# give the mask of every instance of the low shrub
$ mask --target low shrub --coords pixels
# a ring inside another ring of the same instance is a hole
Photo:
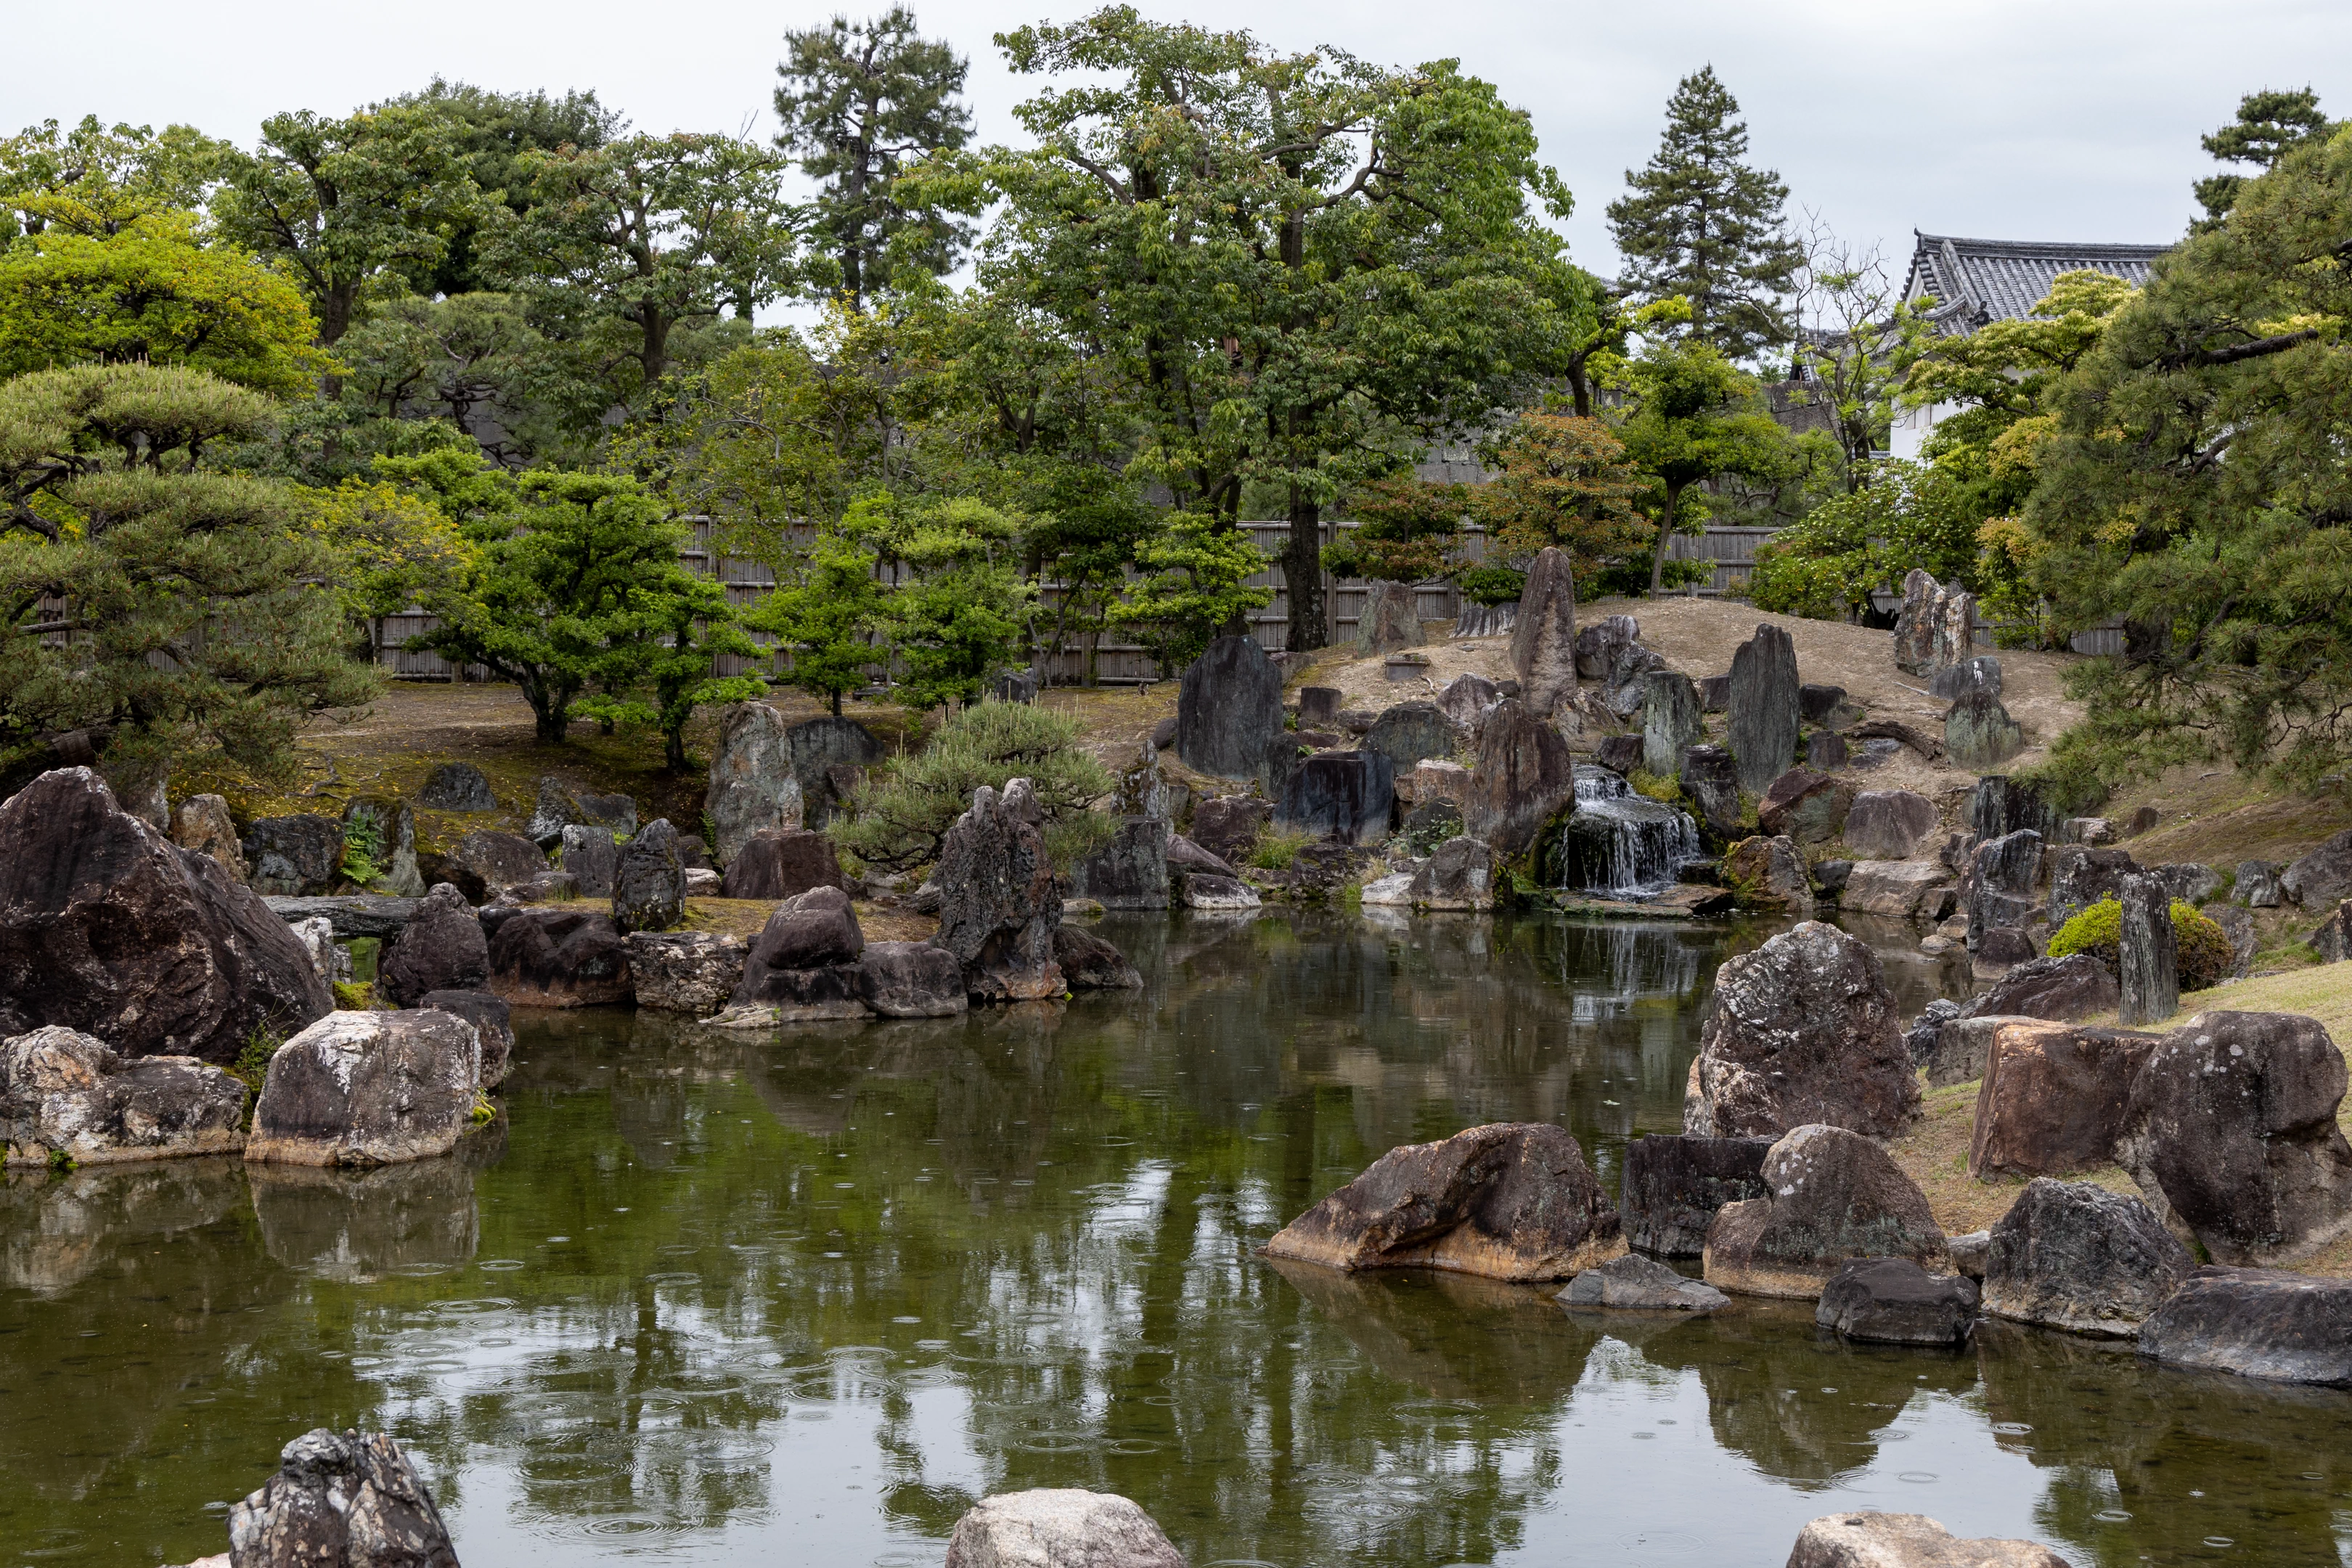
[[[1263,834],[1247,858],[1246,864],[1256,868],[1267,870],[1286,870],[1291,868],[1300,849],[1316,841],[1314,835],[1302,831],[1270,830]]]
[[[1045,812],[1047,850],[1062,867],[1097,847],[1117,830],[1115,822],[1087,808],[1116,784],[1108,771],[1078,743],[1078,725],[1069,717],[1035,705],[990,701],[967,706],[946,722],[919,752],[901,754],[882,763],[874,781],[853,804],[854,816],[827,829],[838,847],[866,865],[899,871],[935,861],[950,828],[982,784],[1001,790],[1012,777],[1029,778]]]
[[[2183,992],[2207,989],[2227,977],[2234,964],[2234,951],[2225,931],[2213,921],[2185,901],[2174,900],[2168,908],[2175,932],[2177,980]],[[2084,952],[2095,957],[2112,973],[2119,973],[2120,902],[2109,896],[2067,921],[2051,941],[2046,952],[2053,958]]]
[[[1677,778],[1654,774],[1638,766],[1628,776],[1629,786],[1634,793],[1666,805],[1678,805],[1684,802],[1683,789]]]

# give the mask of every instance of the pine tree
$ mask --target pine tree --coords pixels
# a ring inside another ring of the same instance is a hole
[[[2272,167],[2287,150],[2328,130],[2328,120],[2320,112],[2315,92],[2309,87],[2295,91],[2267,89],[2244,96],[2233,122],[2200,138],[2200,145],[2219,162],[2252,164],[2263,170]],[[2203,227],[2218,223],[2230,213],[2249,176],[2226,172],[2196,182],[2193,192],[2209,215]]]
[[[1786,297],[1803,260],[1801,249],[1782,226],[1782,208],[1789,192],[1774,172],[1747,165],[1748,132],[1735,100],[1708,68],[1681,80],[1668,105],[1668,122],[1658,150],[1643,171],[1626,173],[1630,192],[1606,209],[1614,239],[1625,261],[1622,281],[1634,298],[1651,300],[1679,295],[1688,300],[1692,311],[1690,332],[1736,360],[1745,360],[1791,337]]]
[[[836,271],[814,279],[819,299],[842,294],[859,310],[869,294],[888,285],[895,262],[907,259],[937,275],[950,270],[971,231],[940,206],[902,205],[896,184],[903,167],[935,150],[961,148],[971,135],[971,115],[958,101],[969,64],[943,42],[921,38],[912,12],[895,5],[881,17],[854,24],[836,16],[828,26],[784,35],[790,57],[779,65],[774,106],[784,129],[777,140],[822,186],[816,204],[817,230],[830,241]]]

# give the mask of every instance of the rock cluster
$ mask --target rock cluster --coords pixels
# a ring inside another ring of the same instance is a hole
[[[506,912],[489,936],[490,992],[516,1006],[570,1007],[621,1004],[632,999],[633,988],[624,934],[607,916],[584,910],[524,910]]]

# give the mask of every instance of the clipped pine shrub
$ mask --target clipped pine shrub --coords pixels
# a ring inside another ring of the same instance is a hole
[[[2183,992],[2209,989],[2229,974],[2234,964],[2234,949],[2219,924],[2182,900],[2171,900],[2168,910],[2175,930],[2177,978]],[[2095,958],[2113,973],[2119,973],[2120,902],[2108,896],[2067,921],[2048,944],[2048,956],[2062,957],[2083,952]]]

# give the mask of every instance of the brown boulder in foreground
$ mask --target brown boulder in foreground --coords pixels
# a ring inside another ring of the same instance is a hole
[[[1718,1211],[1706,1234],[1704,1268],[1706,1282],[1734,1293],[1815,1300],[1846,1260],[1860,1258],[1903,1258],[1936,1273],[1951,1272],[1950,1252],[1923,1194],[1884,1150],[1866,1137],[1832,1126],[1811,1125],[1796,1129],[1773,1145],[1760,1171],[1769,1196],[1728,1204]]]
[[[2159,1037],[2120,1030],[2012,1018],[1993,1028],[1977,1101],[1968,1171],[1980,1182],[2000,1175],[2043,1176],[2089,1169],[2109,1161],[2131,1097],[2132,1083]]]
[[[1625,1251],[1618,1214],[1589,1168],[1575,1137],[1549,1123],[1496,1123],[1469,1129],[1444,1141],[1394,1148],[1346,1186],[1330,1194],[1276,1235],[1265,1248],[1265,1255],[1344,1269],[1420,1267],[1523,1282],[1565,1279]]]

